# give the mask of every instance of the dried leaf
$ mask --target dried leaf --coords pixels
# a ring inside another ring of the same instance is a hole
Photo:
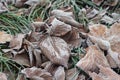
[[[15,36],[14,37],[10,42],[10,46],[9,44],[10,48],[19,50],[22,46],[23,40],[25,36],[25,34],[19,34]]]
[[[102,17],[101,21],[107,24],[111,24],[110,25],[114,23],[116,21],[114,19],[106,15],[103,17]]]
[[[73,69],[66,70],[66,80],[77,80],[79,72],[78,74],[78,72],[76,68],[71,68]]]
[[[26,66],[30,66],[29,58],[27,54],[25,53],[21,53],[23,54],[18,54],[14,57],[11,59],[13,60],[19,64]]]
[[[62,37],[68,44],[71,49],[79,47],[81,44],[81,39],[79,35],[78,29],[76,28],[72,28],[72,30],[70,32],[63,36]]]
[[[89,12],[86,16],[86,17],[90,19],[96,16],[99,12],[98,10],[94,9],[93,10]]]
[[[37,32],[44,31],[46,27],[46,23],[44,22],[34,22],[32,23],[33,29],[36,33]]]
[[[60,66],[60,68],[59,66],[55,72],[54,76],[55,80],[65,80],[65,75],[64,68]]]
[[[63,39],[56,37],[49,37],[45,38],[40,44],[40,47],[44,55],[49,59],[50,59],[50,61],[56,64],[63,65],[65,67],[67,67],[68,60],[70,55],[69,49],[67,44]]]
[[[66,34],[67,33],[72,30],[71,26],[67,24],[65,24],[65,23],[60,21],[55,18],[51,23],[52,25],[51,29],[50,34],[56,36],[62,36]]]
[[[2,31],[2,33],[0,30],[0,43],[3,43],[10,42],[12,38],[12,35],[5,33],[7,32]]]
[[[101,49],[105,50],[109,50],[110,48],[110,44],[107,40],[100,38],[99,38],[92,36],[88,35],[90,39],[93,43],[98,45]]]
[[[119,48],[120,42],[120,37],[119,39],[120,35],[120,23],[114,23],[116,24],[112,25],[107,34],[107,35],[106,39],[110,42],[111,46],[111,50],[120,54],[120,46]]]
[[[117,68],[118,66],[115,61],[111,56],[109,53],[109,51],[106,57],[109,64],[111,68]]]
[[[73,15],[73,13],[71,12],[65,12],[61,10],[54,10],[50,13],[53,15],[59,20],[65,23],[78,28],[81,29],[83,29],[83,25],[74,20]]]
[[[114,6],[116,6],[119,1],[120,0],[116,0],[110,1],[111,0],[106,0],[106,1],[105,5]]]
[[[120,54],[111,50],[110,48],[108,51],[108,53],[112,58],[115,62],[118,68],[119,67],[120,69]]]
[[[0,80],[7,80],[7,78],[6,74],[5,74],[1,72],[0,73]]]
[[[0,13],[7,12],[8,10],[6,3],[7,2],[4,2],[0,1]]]
[[[97,72],[98,70],[98,69],[97,65],[100,64],[103,66],[108,67],[109,67],[109,65],[106,58],[105,57],[103,52],[95,45],[91,46],[89,46],[87,50],[87,52],[85,56],[85,57],[82,58],[76,65],[87,72],[90,71],[92,71]]]
[[[48,72],[46,70],[39,68],[33,67],[31,68],[26,68],[21,71],[24,75],[25,74],[26,77],[31,79],[34,80],[52,80],[52,75]]]
[[[103,25],[99,24],[96,24],[89,26],[89,30],[90,30],[89,34],[96,37],[104,38],[104,37],[107,33],[107,27]]]
[[[120,80],[120,76],[116,73],[110,68],[108,67],[104,67],[100,65],[99,64],[100,72],[101,73],[97,74],[93,72],[94,73],[89,73],[93,80]]]
[[[105,0],[92,0],[95,4],[99,5]]]

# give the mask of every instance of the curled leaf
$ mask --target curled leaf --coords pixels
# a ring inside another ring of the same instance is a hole
[[[105,56],[104,57],[104,53],[95,45],[91,46],[89,46],[87,50],[87,52],[85,56],[85,57],[82,58],[76,65],[87,72],[88,71],[92,71],[97,72],[98,70],[98,69],[97,65],[100,64],[103,66],[108,67],[109,67],[109,65]]]
[[[44,55],[49,59],[50,59],[50,61],[56,64],[63,65],[65,67],[67,67],[68,60],[70,55],[69,49],[67,44],[63,39],[56,37],[49,37],[45,38],[40,44],[40,47]]]
[[[100,38],[99,38],[92,36],[89,35],[90,40],[95,44],[97,44],[101,49],[105,50],[109,50],[110,46],[110,44],[107,40]]]
[[[31,79],[34,80],[52,80],[52,75],[48,72],[47,71],[40,68],[33,67],[31,68],[26,68],[21,71],[21,73],[25,74],[26,77]]]
[[[65,24],[65,23],[60,21],[55,18],[52,22],[52,24],[51,22],[52,26],[51,29],[50,34],[56,36],[62,36],[66,34],[67,33],[72,30],[71,26],[67,24]]]
[[[64,68],[60,66],[61,67],[58,67],[54,75],[55,80],[65,80],[65,73]]]
[[[50,13],[53,15],[59,20],[65,23],[78,28],[83,28],[83,25],[78,22],[74,20],[73,15],[73,13],[71,12],[65,12],[61,10],[54,10]]]

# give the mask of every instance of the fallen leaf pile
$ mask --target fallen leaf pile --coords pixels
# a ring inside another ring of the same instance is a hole
[[[119,19],[116,19],[116,22],[113,18],[110,22],[111,17],[105,16],[106,12],[106,10],[99,11],[95,9],[84,9],[79,13],[79,17],[81,17],[81,14],[85,16],[91,20],[89,23],[88,27],[82,24],[75,20],[75,17],[73,12],[72,9],[68,10],[68,11],[64,9],[54,9],[48,14],[52,15],[45,21],[40,20],[36,21],[34,21],[30,24],[28,25],[32,26],[33,30],[29,31],[29,33],[23,34],[24,33],[19,33],[15,35],[10,35],[3,31],[0,31],[0,44],[2,44],[9,43],[6,49],[1,48],[5,55],[13,61],[20,65],[24,66],[17,76],[17,80],[25,80],[25,78],[29,79],[30,80],[91,80],[89,79],[96,80],[120,80],[120,76],[115,69],[120,69],[120,46],[119,48],[120,42],[120,26]],[[47,4],[48,0],[15,0],[17,1],[9,0],[11,1],[6,0],[5,4],[6,3],[11,3],[15,5],[16,7],[20,8],[25,6],[28,5],[33,7],[34,6]],[[7,6],[0,1],[0,13],[2,13],[8,11]],[[9,75],[8,73],[3,71],[5,73],[0,73],[0,80],[7,80],[7,79]],[[110,28],[102,24],[97,23],[102,20],[111,25]],[[95,4],[99,5],[105,0],[92,0]],[[117,0],[113,3],[108,3],[107,0],[106,1],[106,5],[108,5],[115,6],[118,1],[119,0]],[[78,52],[72,51],[77,48],[83,49]],[[77,63],[74,59],[74,57],[77,57]],[[73,62],[70,61],[72,60]]]

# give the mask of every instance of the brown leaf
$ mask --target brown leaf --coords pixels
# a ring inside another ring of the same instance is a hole
[[[68,60],[70,55],[69,49],[67,43],[62,39],[58,37],[49,37],[45,38],[40,44],[40,47],[44,55],[49,59],[50,59],[50,61],[56,64],[63,65],[65,67],[67,67]]]
[[[64,68],[60,66],[60,68],[59,66],[55,72],[54,76],[55,80],[65,80],[65,73]]]
[[[71,68],[73,69],[66,70],[66,80],[77,80],[78,76],[78,72],[76,68]]]
[[[108,51],[108,53],[114,61],[116,63],[117,67],[119,67],[120,69],[120,54],[111,50],[110,48]]]
[[[98,70],[98,69],[97,65],[100,64],[103,66],[108,67],[109,67],[109,65],[106,58],[105,57],[103,52],[95,45],[91,46],[90,45],[87,49],[87,52],[85,56],[85,57],[82,58],[76,65],[87,72],[90,71],[92,71],[97,72]]]
[[[116,73],[110,68],[108,67],[104,67],[100,65],[99,64],[100,72],[101,73],[97,74],[93,72],[94,73],[89,73],[93,80],[120,80],[120,76]]]
[[[0,80],[7,80],[7,78],[6,74],[5,74],[1,72],[0,73]]]
[[[73,15],[73,13],[71,12],[65,12],[61,10],[54,10],[50,13],[53,15],[59,20],[65,23],[78,28],[82,28],[83,30],[83,25],[78,22],[74,20]]]
[[[107,34],[107,38],[106,39],[110,42],[112,51],[114,51],[120,54],[120,46],[119,48],[120,42],[120,37],[119,39],[120,35],[120,23],[114,23],[116,24],[112,25]]]
[[[65,24],[65,23],[60,21],[55,18],[51,23],[52,25],[51,29],[50,34],[56,36],[62,36],[66,34],[67,33],[72,30],[71,26],[67,24]]]
[[[95,4],[99,5],[105,0],[92,0]]]
[[[21,53],[23,54],[18,54],[14,57],[11,59],[13,60],[19,64],[26,66],[30,66],[29,58],[27,54],[25,53]]]
[[[8,10],[6,2],[2,1],[0,1],[0,13],[7,12]]]
[[[25,74],[26,77],[31,79],[34,80],[52,80],[52,75],[48,72],[46,70],[39,68],[33,67],[31,68],[26,68],[21,71],[24,75]]]
[[[10,46],[9,44],[10,48],[19,50],[22,46],[23,40],[25,36],[25,34],[19,34],[15,36],[14,37],[10,42]]]
[[[119,3],[119,0],[115,0],[111,1],[110,0],[106,0],[106,4],[104,5],[115,6]]]
[[[72,28],[72,30],[70,32],[65,35],[60,38],[62,38],[66,41],[71,49],[74,48],[75,48],[79,47],[81,43],[81,39],[79,35],[78,29],[76,28]]]
[[[110,48],[110,44],[107,40],[100,38],[99,38],[92,36],[88,35],[90,39],[93,43],[98,45],[101,49],[105,50],[109,50]]]
[[[99,37],[102,38],[100,37],[104,38],[104,37],[107,33],[107,27],[103,25],[99,24],[95,24],[90,26],[89,27],[90,32],[87,34],[89,34],[96,37]]]
[[[7,32],[1,31],[0,32],[0,43],[3,43],[10,42],[11,38],[12,40],[12,35],[5,33]]]
[[[40,32],[41,30],[44,31],[46,27],[46,23],[44,22],[34,22],[32,23],[33,29],[35,32]]]
[[[108,62],[111,68],[117,68],[118,66],[115,61],[111,56],[108,51],[108,54],[106,56]]]

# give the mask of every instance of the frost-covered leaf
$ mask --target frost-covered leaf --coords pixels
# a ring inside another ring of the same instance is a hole
[[[120,76],[116,73],[110,68],[108,67],[104,67],[100,65],[99,64],[100,72],[99,74],[98,74],[94,72],[92,73],[90,72],[89,74],[92,78],[94,80],[120,80]]]
[[[71,26],[67,24],[65,24],[65,23],[60,21],[55,18],[51,23],[52,26],[51,27],[50,34],[56,36],[62,36],[66,34],[67,33],[72,30]]]
[[[74,21],[73,14],[72,12],[65,12],[61,10],[54,10],[50,13],[53,15],[59,20],[74,27],[76,27],[80,29],[81,27],[83,30],[83,25],[78,22],[75,20]]]
[[[58,67],[56,71],[55,72],[54,76],[55,80],[65,80],[65,74],[64,67],[60,67],[62,66]]]
[[[63,65],[65,67],[67,67],[68,60],[70,55],[69,48],[66,42],[62,39],[58,37],[49,37],[49,36],[46,38],[41,42],[40,43],[40,47],[44,55],[52,62],[56,64]]]
[[[34,80],[52,80],[52,75],[48,72],[46,70],[39,68],[33,67],[31,68],[26,68],[21,71],[21,73],[25,74],[26,77],[31,79]]]
[[[0,32],[0,43],[3,43],[10,42],[12,38],[12,35],[5,33],[7,32],[1,31]]]
[[[97,72],[98,70],[98,66],[96,65],[100,64],[105,67],[109,67],[109,65],[105,56],[104,57],[104,53],[95,45],[91,46],[90,45],[87,49],[87,52],[85,56],[86,57],[84,57],[81,59],[80,60],[76,65],[87,72],[90,71],[92,71]]]
[[[22,46],[23,40],[25,36],[25,34],[19,34],[15,36],[14,36],[12,40],[10,42],[10,46],[9,44],[10,48],[19,50]]]
[[[1,72],[0,73],[0,80],[7,80],[7,78],[6,74],[5,74]]]

